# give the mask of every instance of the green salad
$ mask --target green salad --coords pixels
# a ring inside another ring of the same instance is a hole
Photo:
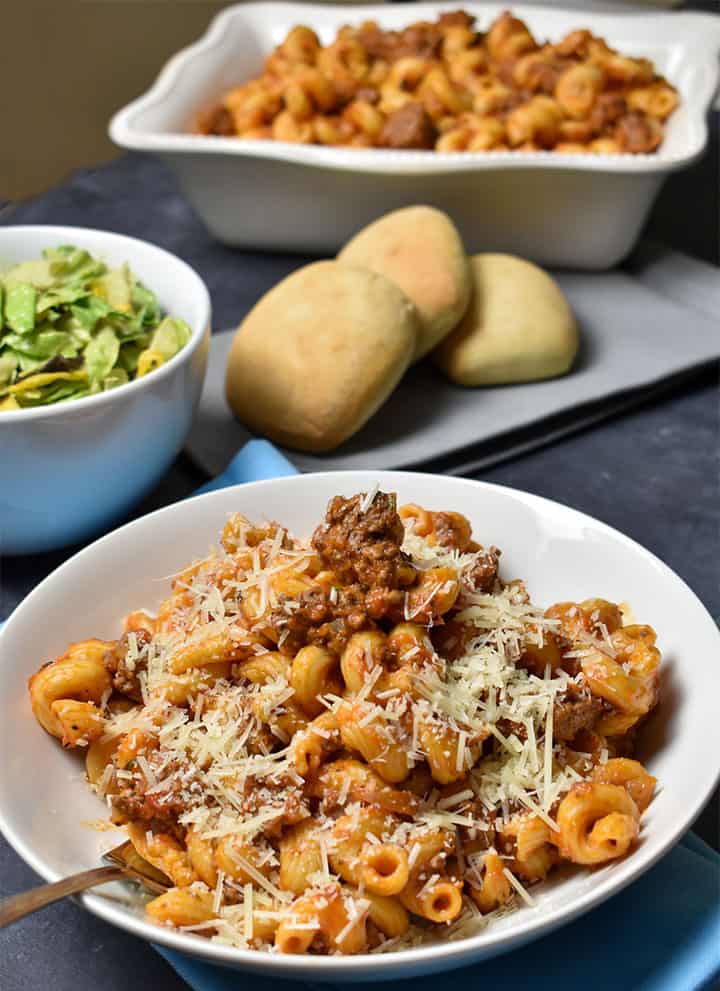
[[[0,274],[0,412],[63,402],[113,389],[151,372],[173,357],[191,339],[190,327],[180,319],[162,315],[156,296],[137,279],[126,265],[112,269],[83,249],[66,245],[46,249],[41,259],[27,260]]]

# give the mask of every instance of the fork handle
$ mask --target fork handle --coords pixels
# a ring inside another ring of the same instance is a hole
[[[56,882],[39,886],[22,893],[10,897],[0,902],[0,929],[56,901],[89,888],[123,878],[127,874],[122,868],[115,866],[105,866],[75,874]]]

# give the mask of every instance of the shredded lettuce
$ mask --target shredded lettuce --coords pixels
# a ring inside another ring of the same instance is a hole
[[[163,314],[155,294],[137,279],[126,264],[113,269],[84,250],[68,244],[44,250],[42,258],[24,261],[0,274],[0,412],[58,403],[117,388],[162,366],[187,344],[192,333],[185,321]]]
[[[35,324],[37,291],[31,284],[17,284],[9,287],[5,301],[5,320],[9,328],[19,334],[30,333],[34,328]]]

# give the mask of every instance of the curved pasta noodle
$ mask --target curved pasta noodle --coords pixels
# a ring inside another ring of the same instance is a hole
[[[613,633],[622,626],[622,614],[618,606],[604,599],[594,598],[579,602],[558,602],[545,611],[546,618],[557,621],[560,633],[572,640],[582,642],[584,638]]]
[[[239,669],[240,675],[254,684],[265,684],[270,681],[282,678],[289,682],[291,668],[289,659],[279,652],[269,652],[252,657],[242,663]]]
[[[319,773],[312,790],[312,794],[323,799],[325,805],[331,807],[349,802],[358,801],[375,806],[384,811],[410,817],[417,811],[419,804],[417,797],[411,792],[395,788],[389,785],[368,765],[358,760],[343,758],[326,765]]]
[[[597,65],[581,63],[570,67],[561,75],[555,88],[555,98],[560,107],[572,118],[585,118],[593,108],[595,101],[603,86],[604,79],[602,71]]]
[[[607,50],[601,50],[591,56],[591,61],[604,70],[610,80],[623,84],[640,85],[651,81],[654,73],[652,63],[645,59],[635,59]]]
[[[66,742],[67,728],[61,716],[69,714],[69,710],[53,708],[55,702],[70,701],[96,707],[109,698],[112,688],[111,677],[104,663],[105,654],[114,644],[99,640],[88,640],[71,645],[65,653],[39,670],[29,681],[30,699],[34,715],[47,732]],[[96,712],[94,708],[82,709],[86,717]],[[67,745],[76,745],[71,742],[74,736],[72,732],[67,738]]]
[[[404,523],[409,524],[413,533],[423,538],[428,540],[428,543],[434,543],[434,530],[432,512],[414,503],[409,503],[400,506],[398,509],[398,514]]]
[[[600,719],[595,730],[606,737],[626,732],[656,704],[658,692],[658,670],[660,655],[654,644],[655,634],[650,628],[633,625],[616,630],[609,639],[616,657],[611,657],[600,651],[591,651],[581,662],[583,674],[591,691],[611,703],[618,712]]]
[[[426,628],[417,622],[403,622],[394,626],[387,635],[385,645],[388,654],[398,666],[408,665],[418,668],[433,660],[435,652]]]
[[[472,29],[464,25],[455,25],[446,28],[443,33],[442,44],[442,53],[444,60],[450,61],[459,55],[467,54],[470,49],[476,44],[476,36]],[[476,50],[483,54],[482,49],[476,46]]]
[[[153,686],[149,693],[151,697],[168,702],[172,705],[182,707],[186,706],[204,690],[211,687],[223,679],[229,679],[232,667],[232,662],[228,661],[213,664],[202,668],[193,668],[180,675],[168,675],[166,679]]]
[[[436,923],[447,923],[458,917],[462,909],[462,881],[448,877],[441,877],[423,884],[419,879],[412,882],[399,894],[400,901],[409,912]]]
[[[599,651],[594,651],[582,658],[581,665],[586,682],[594,694],[604,698],[623,713],[635,716],[644,715],[652,705],[654,693],[645,680],[627,672],[613,659]]]
[[[442,134],[437,143],[437,150],[449,152],[470,151],[485,151],[500,147],[506,140],[506,129],[504,123],[495,117],[466,113],[457,118],[457,124]]]
[[[339,885],[330,884],[316,892],[304,895],[294,901],[290,909],[290,918],[281,920],[275,935],[275,945],[280,952],[294,954],[307,952],[312,944],[316,934],[321,933],[333,949],[345,954],[359,952],[367,945],[366,919],[370,904],[362,899],[344,898]],[[355,912],[350,916],[349,904],[353,905]]]
[[[143,631],[153,635],[157,630],[157,619],[142,610],[138,610],[127,615],[124,622],[124,632],[136,632]]]
[[[201,835],[199,831],[191,828],[187,832],[185,838],[185,844],[192,869],[202,881],[213,889],[217,883],[218,871],[215,856],[215,844]]]
[[[628,665],[632,673],[639,677],[646,678],[655,678],[660,662],[660,653],[656,646],[656,635],[653,629],[648,626],[634,624],[623,627],[614,632],[611,641],[613,648],[622,662]]]
[[[259,723],[266,724],[274,735],[285,742],[290,743],[294,736],[306,728],[309,722],[308,718],[303,710],[291,697],[283,703],[282,709],[277,709],[272,703],[268,708],[268,701],[260,697],[252,697],[250,701],[251,707]]]
[[[361,896],[369,902],[368,919],[388,938],[396,938],[405,934],[409,928],[410,922],[407,911],[398,898],[383,896],[365,891]]]
[[[492,58],[500,62],[517,57],[524,53],[535,49],[537,45],[528,28],[520,19],[514,17],[506,11],[498,17],[489,30],[486,41],[488,50]]]
[[[365,79],[369,70],[369,57],[365,48],[358,42],[352,39],[339,39],[330,45],[322,49],[318,55],[317,66],[321,71],[333,84],[340,100],[347,100],[354,96],[360,83]]]
[[[661,81],[648,86],[631,89],[626,98],[628,107],[632,110],[638,110],[664,121],[671,115],[678,105],[679,99],[676,90],[665,82]]]
[[[92,703],[78,701],[71,699],[61,699],[53,702],[50,707],[52,714],[62,729],[62,744],[67,747],[85,746],[101,737],[104,732],[105,719],[101,711]]]
[[[119,737],[115,736],[107,738],[100,738],[91,742],[86,751],[85,758],[86,774],[89,782],[93,785],[99,785],[103,779],[108,768],[112,763],[113,756],[120,742]],[[107,792],[107,786],[102,791]]]
[[[319,40],[315,32],[306,26],[295,26],[290,31],[280,47],[283,54],[291,61],[311,65],[315,63],[321,47]]]
[[[324,145],[340,145],[352,139],[354,132],[352,125],[349,121],[340,116],[334,115],[318,115],[314,116],[312,122],[314,138],[317,143]]]
[[[155,734],[139,728],[133,728],[119,739],[114,759],[115,766],[119,770],[124,770],[132,766],[139,755],[145,756],[158,747],[158,740]]]
[[[652,799],[657,779],[648,773],[644,766],[638,761],[628,758],[611,758],[603,764],[599,764],[593,769],[592,777],[595,781],[624,787],[635,803],[641,813],[645,811]]]
[[[248,635],[236,639],[225,629],[220,633],[189,641],[178,648],[170,660],[169,667],[172,674],[181,675],[192,669],[205,668],[212,669],[219,665],[245,660],[251,656],[256,641]]]
[[[294,735],[291,744],[291,759],[297,772],[304,777],[309,777],[317,773],[321,765],[333,751],[339,748],[340,742],[340,736],[335,715],[331,712],[324,712],[313,720],[303,729],[298,730]]]
[[[320,930],[319,912],[316,898],[309,895],[302,895],[293,904],[290,918],[281,920],[275,933],[274,944],[278,951],[285,954],[303,954],[308,952],[316,935]]]
[[[244,835],[230,834],[219,839],[215,848],[214,859],[216,868],[223,871],[224,875],[241,884],[251,883],[257,874],[269,874],[273,865],[268,856],[268,850],[251,842]]]
[[[511,146],[520,146],[529,142],[541,147],[551,147],[558,139],[562,117],[562,109],[555,99],[543,95],[536,95],[526,103],[521,105],[510,112],[506,120],[506,129],[508,141]]]
[[[435,718],[418,719],[418,740],[427,762],[434,780],[443,786],[464,779],[477,756],[477,748],[471,744],[468,732],[456,728],[446,721]]]
[[[470,109],[472,102],[471,95],[451,80],[442,69],[436,68],[426,73],[419,89],[418,93],[428,113],[433,119],[437,120],[447,115],[455,116]]]
[[[375,669],[384,666],[387,637],[382,631],[370,630],[353,634],[349,639],[340,660],[342,675],[347,691],[351,694],[357,694],[365,688],[372,673]]]
[[[446,566],[431,568],[422,573],[419,583],[406,594],[405,620],[429,626],[436,619],[448,612],[455,605],[459,592],[459,583],[456,572],[453,568]]]
[[[495,850],[490,850],[484,855],[482,866],[479,872],[479,883],[472,879],[469,888],[469,894],[481,912],[486,914],[496,910],[506,904],[512,896],[513,890],[505,871],[504,862]]]
[[[582,153],[588,152],[588,144],[592,139],[596,130],[590,121],[584,120],[570,120],[566,119],[561,122],[559,129],[559,141],[556,150],[562,145],[567,146],[574,146]]]
[[[337,95],[331,82],[316,68],[303,68],[295,73],[285,93],[285,101],[289,112],[298,119],[304,119],[311,116],[315,110],[325,112],[332,110],[337,104]],[[292,92],[296,102],[293,107]]]
[[[545,877],[558,859],[557,851],[553,843],[553,831],[545,821],[534,815],[528,814],[513,818],[503,826],[502,838],[513,838],[516,849],[513,871],[527,881],[536,881]]]
[[[416,711],[414,719],[414,733],[421,751],[424,756],[433,779],[440,785],[448,785],[463,779],[477,760],[480,742],[489,735],[490,729],[465,729],[455,721],[441,714],[437,714],[426,705],[420,711]]]
[[[573,786],[560,803],[557,814],[557,823],[560,830],[557,842],[562,856],[575,863],[590,865],[601,863],[624,856],[638,837],[640,813],[637,806],[625,788],[613,784],[582,782]]]
[[[407,776],[410,770],[410,757],[407,749],[398,745],[400,731],[396,722],[387,718],[383,709],[378,706],[362,702],[356,703],[345,701],[337,709],[335,714],[342,741],[347,748],[360,753],[367,762],[383,780],[391,784],[402,782]]]
[[[353,125],[356,130],[372,139],[376,138],[380,134],[386,119],[382,112],[367,100],[355,99],[343,110],[343,119]]]
[[[284,890],[290,891],[298,895],[303,893],[310,885],[310,878],[323,870],[322,840],[322,831],[313,820],[306,820],[286,832],[281,839],[279,845],[279,885]]]
[[[392,818],[377,808],[365,808],[352,815],[342,816],[336,821],[330,833],[329,860],[335,871],[344,879],[365,888],[372,893],[386,896],[396,894],[406,887],[409,876],[408,858],[404,849],[396,844],[369,841],[365,838],[369,835],[378,838],[392,822]]]
[[[166,833],[156,833],[148,830],[145,823],[131,822],[126,827],[129,838],[138,854],[168,877],[179,887],[185,887],[198,880],[187,851],[176,839]]]
[[[455,877],[451,877],[447,872],[448,857],[454,851],[454,840],[450,831],[443,829],[431,829],[410,836],[408,862],[411,866],[411,873],[407,884],[398,897],[408,911],[437,923],[451,921],[458,916],[462,909],[462,881]]]
[[[146,907],[146,911],[151,920],[163,926],[170,925],[175,927],[192,926],[207,922],[215,918],[217,914],[213,907],[213,892],[194,887],[173,888],[149,902]]]
[[[335,694],[343,690],[339,676],[337,656],[326,648],[309,644],[298,652],[292,662],[290,673],[290,683],[295,693],[295,699],[309,717],[318,716],[325,708],[319,698],[327,693]]]
[[[398,845],[389,843],[372,844],[358,853],[359,865],[359,882],[371,893],[385,896],[396,895],[405,888],[409,875],[407,853]]]

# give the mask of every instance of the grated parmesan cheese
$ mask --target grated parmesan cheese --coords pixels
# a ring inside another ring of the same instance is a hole
[[[253,938],[254,931],[253,918],[253,887],[252,883],[246,883],[244,886],[243,906],[244,910],[244,934],[245,940],[248,944]]]
[[[376,482],[368,492],[364,496],[359,506],[359,512],[363,514],[367,512],[372,505],[379,490],[379,482]]]
[[[505,867],[503,869],[503,873],[512,886],[526,904],[531,907],[535,906],[535,901],[527,890],[509,869]]]

